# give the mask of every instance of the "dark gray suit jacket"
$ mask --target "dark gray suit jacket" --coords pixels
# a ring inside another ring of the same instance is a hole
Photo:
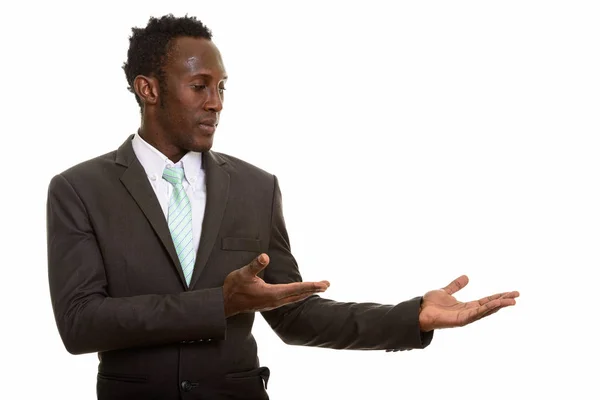
[[[73,354],[99,352],[98,399],[267,399],[265,386],[270,371],[259,364],[256,343],[251,333],[254,313],[244,313],[225,319],[222,286],[228,273],[245,265],[262,252],[268,253],[271,262],[261,275],[268,284],[302,281],[298,267],[292,255],[282,212],[281,195],[276,177],[239,159],[212,151],[202,154],[207,186],[207,203],[198,253],[190,287],[186,285],[163,212],[144,171],[133,151],[130,136],[118,150],[79,164],[55,176],[49,186],[47,209],[48,269],[51,298],[57,326],[66,349]],[[427,347],[433,334],[421,334],[418,325],[419,297],[396,305],[342,303],[313,296],[306,300],[263,313],[267,322],[285,343],[342,349],[399,350]]]

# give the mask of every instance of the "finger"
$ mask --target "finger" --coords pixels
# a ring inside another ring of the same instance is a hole
[[[256,311],[267,311],[275,309],[285,305],[301,301],[309,297],[314,295],[314,293],[302,293],[304,294],[299,294],[274,301],[271,305],[261,308]]]
[[[489,312],[484,314],[481,318],[489,316],[496,313],[500,310],[501,310],[501,308],[497,308]]]
[[[473,322],[484,318],[496,313],[503,308],[498,307],[490,311],[486,312],[479,316],[471,322]]]
[[[472,302],[481,306],[491,301],[501,298],[515,298],[519,296],[519,292],[514,291],[512,292],[505,292],[485,297],[481,299],[476,302]]]
[[[316,293],[302,293],[304,294],[300,294],[286,297],[286,298],[280,299],[276,302],[277,307],[297,302],[305,299],[309,297],[314,295]]]
[[[279,299],[283,299],[292,296],[324,292],[331,284],[327,281],[322,281],[320,282],[297,282],[286,284],[276,284],[268,285],[267,289],[274,298]]]
[[[463,314],[462,325],[466,325],[496,312],[505,307],[516,305],[516,301],[512,298],[500,298],[488,302],[480,307],[470,309]]]
[[[469,280],[467,276],[463,275],[451,282],[451,283],[442,289],[445,291],[450,295],[454,294],[455,293],[463,288],[468,284]]]
[[[263,253],[262,253],[248,264],[244,267],[248,272],[254,276],[255,276],[269,264],[269,258],[267,254]]]

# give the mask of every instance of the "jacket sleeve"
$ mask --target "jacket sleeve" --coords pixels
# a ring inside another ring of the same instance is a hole
[[[57,175],[50,182],[47,201],[47,247],[49,287],[53,310],[59,333],[66,348],[71,354],[78,354],[204,339],[223,339],[226,332],[222,288],[207,289],[166,295],[144,295],[117,298],[109,297],[106,274],[102,256],[86,208],[76,191],[63,175]]]
[[[323,347],[337,349],[372,350],[385,350],[392,351],[424,348],[430,344],[434,332],[422,333],[419,328],[418,317],[422,297],[416,297],[393,306],[373,303],[360,303],[338,302],[315,295],[305,300],[262,313],[265,319],[280,338],[287,344]],[[302,281],[297,264],[292,254],[283,215],[281,194],[276,176],[274,179],[274,192],[272,208],[271,234],[268,253],[270,258],[270,264],[265,270],[264,280],[269,283],[288,283]]]

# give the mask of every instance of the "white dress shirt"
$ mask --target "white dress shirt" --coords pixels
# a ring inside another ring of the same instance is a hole
[[[173,191],[173,186],[162,177],[165,168],[178,167],[183,167],[185,178],[183,181],[183,186],[190,201],[192,210],[193,239],[196,253],[197,254],[200,238],[206,202],[206,196],[205,173],[202,167],[202,153],[196,152],[188,152],[179,162],[175,164],[159,151],[141,138],[137,132],[132,141],[133,150],[144,169],[151,185],[157,197],[166,219],[168,218],[168,209],[169,201]]]

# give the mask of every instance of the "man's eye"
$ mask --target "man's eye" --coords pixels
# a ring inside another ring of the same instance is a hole
[[[222,93],[227,89],[225,87],[221,87],[220,89],[219,87],[219,92]]]
[[[195,90],[203,90],[208,86],[204,85],[191,85],[191,87]]]

